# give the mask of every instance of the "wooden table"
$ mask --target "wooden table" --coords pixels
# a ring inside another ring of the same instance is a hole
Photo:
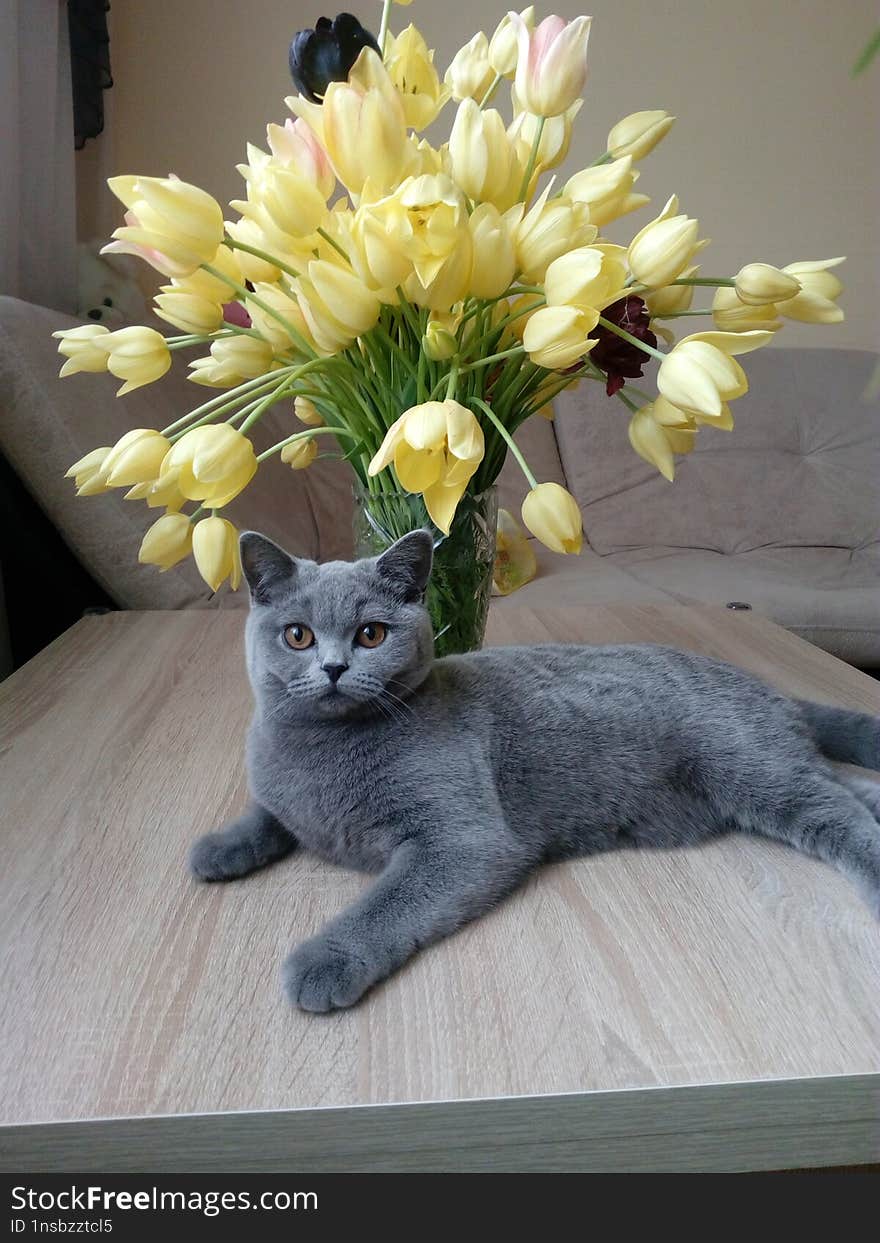
[[[198,886],[186,875],[185,856],[192,839],[236,813],[246,798],[241,749],[251,703],[241,657],[241,614],[195,611],[180,613],[121,613],[85,619],[0,687],[2,793],[0,919],[0,1168],[8,1170],[439,1170],[738,1169],[861,1163],[880,1159],[880,930],[849,885],[831,869],[772,843],[738,837],[695,851],[614,854],[548,868],[493,914],[420,955],[355,1010],[316,1017],[290,1009],[279,989],[279,966],[286,953],[354,897],[365,880],[303,855],[232,886]],[[706,608],[623,607],[497,612],[491,620],[491,641],[663,641],[730,659],[797,695],[878,711],[878,683],[756,616]]]

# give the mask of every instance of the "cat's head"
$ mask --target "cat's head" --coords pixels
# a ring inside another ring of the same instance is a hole
[[[266,537],[253,532],[242,533],[240,546],[243,572],[250,589],[251,603],[246,642],[249,675],[263,718],[291,722],[340,719],[372,712],[394,718],[400,715],[399,703],[427,677],[433,658],[433,631],[423,600],[431,570],[433,543],[428,531],[415,531],[401,538],[381,556],[353,562],[316,563],[289,555]]]

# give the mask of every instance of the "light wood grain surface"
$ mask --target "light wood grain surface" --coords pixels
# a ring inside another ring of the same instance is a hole
[[[56,1168],[144,1168],[144,1151],[202,1168],[241,1168],[243,1134],[261,1134],[260,1168],[588,1168],[644,1168],[666,1151],[666,1168],[733,1168],[877,1160],[880,1150],[880,930],[849,885],[831,869],[772,843],[735,838],[697,851],[612,854],[546,869],[496,912],[419,956],[354,1011],[314,1017],[288,1008],[277,977],[284,955],[360,892],[364,879],[303,855],[230,886],[198,886],[187,877],[184,858],[193,839],[236,813],[246,799],[241,745],[250,709],[238,613],[117,613],[83,621],[0,687],[0,1169],[29,1157]],[[795,695],[879,711],[878,683],[752,614],[671,605],[500,612],[491,618],[491,641],[665,642],[729,659]],[[408,1102],[442,1102],[424,1114],[347,1108]],[[511,1106],[509,1145],[490,1107]],[[457,1118],[472,1138],[449,1155]],[[730,1085],[724,1107],[702,1085]],[[574,1136],[553,1129],[563,1115],[576,1121]],[[222,1124],[181,1116],[230,1112]],[[666,1100],[661,1140],[650,1120]],[[744,1111],[740,1123],[723,1121],[735,1104]]]

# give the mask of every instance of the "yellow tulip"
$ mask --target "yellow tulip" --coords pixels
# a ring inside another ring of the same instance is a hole
[[[458,101],[471,98],[479,102],[484,96],[494,80],[494,71],[489,60],[489,46],[487,36],[481,31],[474,35],[472,39],[457,52],[445,74],[444,81],[453,98]]]
[[[251,441],[227,423],[221,423],[194,428],[187,432],[172,447],[163,461],[159,476],[159,484],[173,482],[182,494],[189,499],[202,501],[207,508],[219,508],[231,501],[251,480],[257,469],[257,461]]]
[[[745,394],[749,390],[745,372],[732,356],[759,348],[772,340],[773,333],[757,331],[734,333],[708,331],[690,335],[677,344],[660,365],[657,377],[657,386],[664,397],[681,411],[692,416],[717,417],[723,414],[724,403]]]
[[[446,171],[468,197],[477,202],[490,201],[503,212],[516,203],[524,169],[518,157],[515,145],[510,141],[501,114],[493,109],[481,109],[473,99],[467,97],[459,105],[450,134],[445,164]]]
[[[109,329],[98,324],[86,324],[73,329],[55,331],[52,336],[60,341],[58,352],[68,359],[63,365],[59,374],[61,378],[81,372],[101,373],[107,371],[108,351],[103,344],[110,335]]]
[[[412,263],[407,249],[410,227],[407,210],[395,194],[375,202],[363,203],[354,214],[351,237],[352,245],[349,252],[353,266],[368,288],[396,301],[396,288],[403,283],[412,272]]]
[[[589,336],[598,321],[599,312],[571,306],[540,307],[529,318],[522,335],[523,345],[533,363],[551,370],[562,370],[572,365],[584,356],[597,342]]]
[[[590,220],[598,229],[650,202],[649,196],[632,193],[632,188],[640,175],[632,170],[632,156],[627,155],[608,164],[582,170],[574,175],[565,186],[564,192],[571,200],[588,206]]]
[[[93,450],[74,463],[65,474],[65,478],[73,478],[77,489],[77,495],[86,496],[99,494],[110,490],[107,481],[107,473],[103,467],[107,456],[111,450],[111,446],[104,446]]]
[[[658,407],[665,400],[661,397],[654,403],[650,403],[634,413],[630,421],[628,430],[630,442],[637,454],[654,466],[669,482],[673,481],[675,472],[674,453],[685,454],[693,450],[696,434],[696,426],[685,414],[666,403],[667,413]],[[673,412],[679,421],[669,421],[668,412]]]
[[[734,278],[734,286],[736,294],[740,301],[750,306],[764,306],[794,298],[800,291],[800,283],[795,277],[768,264],[762,263],[751,263],[741,268]]]
[[[337,175],[353,195],[359,194],[368,178],[376,193],[386,193],[402,180],[412,160],[413,150],[408,141],[406,119],[401,98],[379,57],[371,48],[365,46],[345,82],[333,81],[328,86],[322,106],[323,142]]]
[[[667,286],[687,268],[696,254],[708,244],[708,239],[698,240],[699,221],[678,213],[678,198],[674,194],[668,201],[660,215],[643,228],[631,242],[628,251],[630,270],[638,282],[650,288]]]
[[[314,461],[318,454],[318,446],[314,438],[303,438],[291,442],[281,450],[281,460],[295,470],[305,469]]]
[[[581,513],[573,496],[557,483],[549,482],[534,486],[527,495],[522,506],[522,519],[528,529],[547,547],[556,553],[580,554],[583,537]]]
[[[164,287],[175,292],[190,294],[214,303],[224,304],[237,297],[228,283],[201,268],[186,277],[172,278],[170,287]],[[210,265],[240,285],[244,284],[245,278],[237,259],[230,248],[223,243],[210,261]]]
[[[316,186],[325,201],[331,196],[335,187],[335,177],[326,152],[308,123],[302,117],[295,120],[288,118],[283,127],[270,123],[267,127],[267,138],[274,160],[281,165],[294,167]]]
[[[310,399],[303,396],[296,396],[294,404],[295,413],[299,421],[309,426],[323,426],[325,421]]]
[[[411,23],[399,36],[389,38],[384,59],[390,78],[401,95],[406,124],[417,131],[423,130],[434,121],[450,96],[449,88],[442,85],[433,63],[434,53],[428,47],[420,32]]]
[[[486,202],[475,208],[468,221],[473,247],[473,265],[468,289],[472,296],[483,299],[491,299],[499,297],[507,290],[513,278],[516,266],[516,255],[513,241],[506,223],[497,209],[493,204]]]
[[[245,299],[245,308],[250,316],[253,328],[257,330],[275,353],[282,353],[291,349],[300,350],[301,346],[292,333],[305,340],[309,346],[313,345],[305,318],[296,299],[287,293],[280,284],[264,284],[254,281],[254,295],[274,310],[289,326],[289,332],[275,317],[266,311],[251,298]],[[254,352],[255,364],[266,357],[265,348]],[[271,361],[264,369],[271,366]]]
[[[591,327],[598,321],[598,312],[624,295],[627,276],[624,247],[604,243],[595,246],[578,248],[560,256],[548,266],[544,280],[545,295],[548,306],[574,306],[584,310],[595,310],[597,316]]]
[[[537,116],[552,117],[565,112],[582,93],[587,75],[587,49],[592,18],[581,16],[569,22],[555,15],[548,16],[532,32],[519,14],[512,12],[508,16],[517,33],[518,47],[515,81],[517,98],[527,111]]]
[[[404,291],[410,301],[435,311],[446,312],[467,293],[472,269],[473,249],[464,198],[460,189],[447,175],[439,174],[407,179],[396,194],[407,215],[399,224],[400,235],[412,263],[413,271],[404,284]]]
[[[836,323],[844,320],[844,312],[835,302],[843,290],[842,282],[827,269],[844,262],[843,256],[834,259],[819,261],[802,261],[787,265],[782,271],[797,279],[801,287],[800,292],[790,299],[776,304],[778,312],[789,319],[810,323]]]
[[[490,40],[487,53],[489,62],[495,74],[512,79],[516,71],[518,55],[518,30],[511,22],[509,15],[504,15]],[[534,28],[535,6],[529,6],[518,15],[530,33]]]
[[[541,281],[550,263],[564,253],[594,241],[598,232],[590,220],[590,211],[584,204],[574,201],[565,194],[549,199],[549,185],[527,213],[523,216],[523,208],[519,204],[507,213],[507,219],[514,230],[517,263],[523,279],[531,283]]]
[[[140,547],[138,559],[140,563],[156,565],[163,572],[169,569],[189,555],[192,548],[193,538],[192,524],[188,516],[178,513],[165,513],[146,532]]]
[[[508,307],[508,314],[512,317],[509,323],[508,330],[516,338],[522,341],[526,325],[530,319],[544,303],[542,296],[536,293],[522,294],[511,301]]]
[[[652,317],[672,316],[691,308],[695,287],[691,285],[681,285],[672,284],[645,292],[644,298]],[[686,269],[679,275],[683,278],[691,278],[700,270],[697,264]]]
[[[105,247],[104,251],[136,254],[145,259],[166,276],[172,277],[189,275],[215,255],[223,237],[223,215],[218,203],[206,192],[175,177],[161,178],[133,176],[119,176],[108,179],[109,188],[127,207],[126,226],[115,229],[112,237],[117,240]]]
[[[253,256],[242,250],[235,250],[234,254],[244,278],[254,283],[270,283],[278,281],[282,271],[275,265],[258,257]],[[270,253],[270,243],[256,221],[248,218],[243,218],[237,221],[226,221],[226,230],[231,239]]]
[[[426,356],[433,361],[445,361],[454,355],[459,349],[456,335],[461,315],[439,312],[431,312],[422,343]]]
[[[240,584],[242,572],[239,551],[238,532],[231,522],[217,516],[211,516],[196,523],[192,536],[192,550],[197,569],[206,582],[215,593],[228,577],[232,590],[237,590]]]
[[[243,334],[213,341],[210,348],[210,357],[193,360],[189,365],[192,373],[188,378],[194,382],[214,387],[227,387],[239,384],[245,379],[257,378],[271,369],[273,356],[271,344],[258,338]]]
[[[574,121],[583,105],[583,100],[578,100],[562,114],[545,119],[538,143],[535,166],[539,170],[546,170],[557,166],[568,156]],[[508,129],[508,136],[513,141],[521,166],[525,168],[533,150],[541,119],[520,109],[514,93],[514,121]]]
[[[114,445],[103,464],[108,484],[112,487],[122,486],[127,487],[154,481],[158,477],[162,463],[171,446],[167,438],[154,429],[139,428],[128,432]]]
[[[448,399],[442,402],[432,401],[410,408],[389,429],[379,450],[370,463],[369,474],[373,477],[393,463],[400,485],[409,492],[422,494],[428,513],[435,525],[447,535],[458,504],[469,482],[484,457],[485,443],[482,428],[472,412],[454,400]]]
[[[110,372],[124,382],[117,392],[118,397],[137,388],[161,378],[170,369],[171,357],[165,339],[159,332],[147,327],[131,326],[113,332],[103,339],[103,346],[108,352],[107,367]]]
[[[328,260],[314,260],[308,264],[307,276],[300,277],[297,283],[299,304],[313,339],[322,352],[333,354],[351,344],[355,338],[371,329],[379,318],[380,302],[355,273]]]
[[[155,299],[155,312],[157,316],[188,333],[206,335],[218,330],[223,325],[223,312],[222,305],[194,293],[181,292],[172,285],[161,286],[162,291]]]
[[[181,493],[173,476],[167,476],[163,479],[151,480],[136,485],[123,495],[125,500],[145,500],[149,508],[164,508],[169,512],[176,512],[180,510],[188,499]]]
[[[493,587],[498,594],[505,596],[510,594],[533,579],[537,572],[537,562],[534,551],[525,534],[510,513],[504,509],[499,509],[496,538],[496,555],[493,570]]]
[[[294,239],[310,236],[323,221],[327,211],[326,200],[317,183],[294,164],[282,163],[249,143],[248,148],[249,163],[236,166],[247,183],[248,204],[264,210],[271,222],[283,237]],[[230,205],[248,215],[247,205],[234,199]]]
[[[677,118],[659,109],[658,111],[642,111],[631,114],[619,121],[609,132],[607,140],[607,151],[615,160],[627,155],[637,160],[649,154],[669,131]]]
[[[731,332],[746,332],[755,330],[775,332],[782,327],[782,320],[778,318],[778,311],[775,305],[769,304],[757,307],[745,304],[738,298],[734,288],[722,286],[717,289],[713,300],[712,311],[714,322],[719,330]]]

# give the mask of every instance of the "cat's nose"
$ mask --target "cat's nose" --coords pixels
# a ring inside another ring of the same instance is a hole
[[[337,683],[339,679],[348,667],[346,664],[336,663],[326,663],[321,666],[323,670],[333,684]]]

